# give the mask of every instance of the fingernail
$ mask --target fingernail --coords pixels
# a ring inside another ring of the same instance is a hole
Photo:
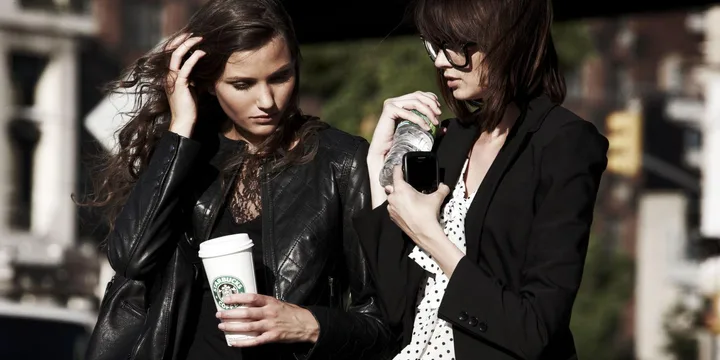
[[[221,318],[222,317],[222,313],[220,312],[216,312],[216,316],[217,318]]]
[[[218,326],[218,327],[220,330],[224,330],[225,329],[225,325],[224,323],[220,323]]]
[[[231,301],[231,298],[228,296],[223,298],[223,302],[227,303]]]

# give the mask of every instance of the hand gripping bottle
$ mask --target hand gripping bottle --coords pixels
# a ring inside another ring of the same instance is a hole
[[[399,122],[394,133],[392,145],[387,155],[382,169],[380,175],[380,182],[382,186],[392,185],[393,181],[393,168],[397,165],[401,163],[404,155],[409,152],[422,151],[430,151],[432,149],[437,131],[437,126],[432,123],[429,118],[420,112],[414,109],[410,110],[425,120],[432,130],[426,132],[423,128],[409,120],[403,120]]]

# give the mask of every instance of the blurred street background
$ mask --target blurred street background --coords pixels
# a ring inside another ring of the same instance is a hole
[[[621,2],[555,0],[556,21],[554,35],[569,89],[565,106],[596,125],[610,140],[609,166],[601,187],[583,283],[571,322],[581,360],[720,360],[720,1]],[[125,99],[106,98],[100,88],[117,77],[131,62],[184,25],[203,0],[0,0],[0,359],[82,359],[84,343],[112,272],[98,246],[107,230],[96,215],[76,208],[70,195],[89,192],[89,169],[95,156],[114,149],[113,132],[123,122],[117,111],[132,105]],[[352,2],[297,0],[286,2],[303,45],[302,109],[346,131],[370,138],[384,99],[417,90],[437,92],[433,67],[411,25],[404,20],[406,0]]]

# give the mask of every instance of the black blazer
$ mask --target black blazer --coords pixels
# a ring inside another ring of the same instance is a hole
[[[529,102],[481,184],[467,214],[465,225],[467,252],[452,275],[439,310],[439,316],[453,326],[456,359],[541,359],[564,360],[578,358],[569,325],[573,303],[581,281],[596,197],[601,177],[606,167],[608,143],[592,124],[542,96]],[[384,308],[399,338],[399,346],[404,347],[411,339],[417,294],[424,272],[408,255],[415,245],[391,220],[384,205],[355,217],[354,224],[362,242]],[[453,189],[457,182],[467,155],[479,133],[477,126],[466,126],[455,119],[447,121],[447,134],[437,141],[435,150],[440,164],[442,181]]]

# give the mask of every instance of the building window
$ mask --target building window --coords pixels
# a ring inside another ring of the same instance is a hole
[[[9,136],[11,163],[10,167],[12,190],[10,201],[11,212],[9,222],[10,227],[19,230],[29,230],[31,225],[34,155],[41,133],[36,123],[31,119],[16,116],[10,120],[5,129]],[[20,113],[33,107],[35,103],[35,90],[40,77],[49,62],[48,57],[29,53],[15,52],[9,55],[11,74],[11,110],[15,113]]]
[[[635,95],[635,88],[631,72],[626,66],[622,65],[618,65],[616,68],[615,77],[615,83],[617,86],[616,97],[615,101],[619,104],[622,104],[626,102]]]
[[[161,21],[162,7],[160,2],[148,0],[124,0],[122,4],[123,25],[123,41],[129,51],[136,50],[145,51],[150,49],[156,45],[161,39],[162,34],[161,27]]]
[[[11,195],[11,208],[9,224],[11,228],[19,230],[29,230],[31,225],[32,185],[33,181],[34,153],[40,137],[40,132],[36,124],[29,120],[17,118],[9,122],[8,130],[11,148],[11,168],[13,189]]]
[[[683,139],[685,151],[697,151],[702,149],[702,133],[700,130],[693,128],[683,128]]]
[[[665,91],[672,94],[680,94],[684,87],[683,60],[681,56],[677,54],[670,54],[661,59],[658,71],[659,87]]]

